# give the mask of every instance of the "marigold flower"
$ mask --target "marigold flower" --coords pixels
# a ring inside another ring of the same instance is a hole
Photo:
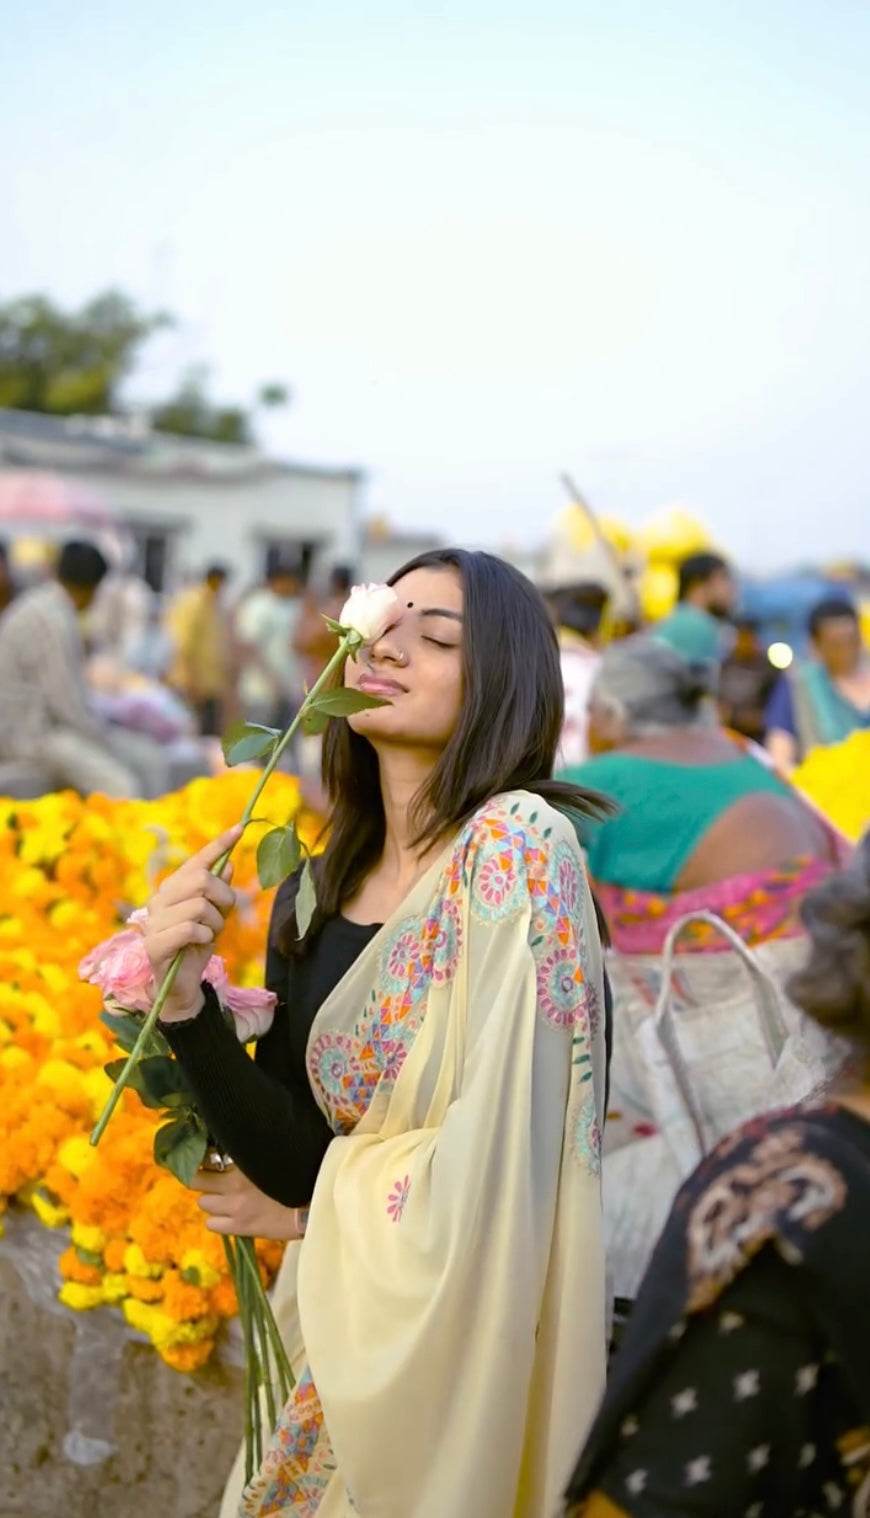
[[[76,1311],[89,1310],[102,1304],[103,1300],[103,1290],[101,1286],[86,1285],[75,1281],[67,1281],[62,1286],[58,1294],[59,1300],[65,1305]]]
[[[192,1372],[202,1367],[210,1357],[215,1343],[212,1339],[205,1339],[197,1344],[187,1344],[167,1347],[160,1350],[161,1358],[172,1368],[180,1372]]]

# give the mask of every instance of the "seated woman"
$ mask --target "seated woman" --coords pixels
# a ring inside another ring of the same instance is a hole
[[[708,666],[690,665],[668,646],[642,635],[608,646],[593,688],[590,718],[591,759],[562,773],[615,801],[618,811],[599,822],[584,818],[580,823],[590,871],[614,944],[607,966],[614,999],[612,1094],[605,1130],[605,1234],[612,1287],[617,1299],[634,1299],[676,1191],[693,1163],[676,1144],[667,1079],[657,1072],[648,1044],[665,996],[680,1036],[700,1008],[714,1011],[721,1033],[708,1061],[694,1064],[691,1082],[697,1109],[705,1114],[704,1147],[711,1147],[739,1121],[778,1103],[769,1093],[768,1066],[758,1065],[755,1086],[748,1083],[740,1052],[762,1024],[764,1009],[740,954],[711,916],[720,920],[750,946],[788,1029],[790,1077],[780,1089],[789,1101],[804,1099],[830,1079],[840,1054],[786,1002],[784,986],[804,953],[799,907],[804,894],[835,867],[838,846],[834,834],[803,799],[743,743],[718,726],[709,694]],[[681,973],[671,976],[662,949],[673,931]]]
[[[641,634],[607,648],[592,693],[589,740],[593,758],[563,772],[564,777],[605,794],[618,804],[617,812],[598,823],[584,822],[583,831],[590,869],[616,948],[626,953],[659,953],[671,926],[687,914],[704,908],[723,917],[748,944],[800,933],[797,908],[805,892],[845,856],[838,839],[802,798],[744,743],[717,725],[710,700],[710,672],[706,665],[689,665],[666,645]],[[689,947],[723,947],[709,924],[695,924],[688,941]]]
[[[809,895],[802,913],[812,941],[811,958],[790,984],[790,996],[811,1016],[851,1041],[856,1054],[848,1077],[829,1106],[786,1112],[756,1121],[730,1136],[688,1181],[673,1208],[614,1367],[604,1403],[569,1489],[570,1513],[584,1518],[676,1518],[680,1515],[777,1518],[784,1514],[870,1513],[870,1315],[867,1310],[870,1240],[870,836],[848,870],[835,875]]]

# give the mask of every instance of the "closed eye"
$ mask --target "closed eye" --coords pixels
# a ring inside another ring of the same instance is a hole
[[[424,635],[423,640],[424,641],[443,649],[451,649],[457,646],[449,642],[444,642],[429,636]]]

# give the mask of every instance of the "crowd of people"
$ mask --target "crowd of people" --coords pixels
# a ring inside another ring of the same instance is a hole
[[[853,850],[789,780],[803,752],[870,726],[870,669],[851,602],[829,597],[810,616],[808,654],[781,676],[738,611],[738,580],[720,555],[695,554],[681,566],[675,610],[650,629],[613,628],[605,587],[581,582],[540,593],[509,564],[483,553],[439,549],[394,575],[395,607],[344,674],[347,684],[388,700],[328,727],[321,757],[330,828],[316,868],[317,910],[299,935],[296,873],[277,890],[265,960],[276,1016],[253,1061],[238,1044],[202,971],[235,901],[231,885],[209,869],[236,834],[225,835],[163,882],[149,905],[144,935],[156,978],[182,946],[189,949],[160,1021],[228,1166],[196,1177],[209,1227],[289,1241],[274,1303],[297,1378],[259,1473],[232,1473],[221,1514],[489,1518],[666,1518],[689,1513],[752,1518],[870,1510],[870,1391],[866,1302],[870,1184],[870,843]],[[279,563],[229,614],[226,569],[215,563],[158,618],[128,590],[102,609],[112,647],[164,685],[206,741],[237,713],[279,727],[335,646],[321,613],[338,613],[350,578],[338,569],[320,596],[303,587],[296,567]],[[40,763],[56,782],[108,790],[157,784],[141,745],[154,737],[97,716],[87,640],[108,566],[93,544],[65,546],[52,581],[7,597],[0,630],[0,762]],[[620,1343],[606,1376],[616,1310]]]
[[[299,565],[280,560],[270,563],[264,581],[231,600],[229,569],[220,563],[208,565],[201,577],[163,602],[140,577],[110,562],[95,542],[71,541],[62,545],[50,573],[31,585],[16,586],[4,544],[0,550],[0,792],[30,796],[65,787],[117,796],[158,796],[198,774],[210,773],[219,762],[216,740],[234,717],[281,727],[301,700],[306,671],[335,642],[320,614],[339,609],[351,582],[347,571],[336,566],[322,589],[304,585]],[[313,781],[319,762],[319,743],[304,739],[288,757]]]

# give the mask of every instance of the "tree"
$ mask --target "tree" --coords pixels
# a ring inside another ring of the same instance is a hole
[[[120,411],[120,384],[132,368],[142,344],[153,332],[174,322],[166,313],[145,314],[124,293],[109,289],[72,312],[63,309],[46,296],[33,294],[0,305],[0,406],[60,415],[110,413]],[[183,376],[175,394],[152,411],[152,425],[161,432],[245,445],[253,442],[253,422],[263,409],[289,404],[289,390],[277,381],[263,384],[250,407],[215,405],[207,396],[208,368],[198,365]]]
[[[0,306],[0,406],[66,415],[105,413],[116,409],[119,385],[130,370],[143,340],[172,320],[164,313],[145,314],[126,296],[117,290],[107,290],[73,312],[66,311],[44,295],[23,296]]]
[[[178,435],[239,444],[251,444],[254,440],[253,419],[261,410],[289,404],[289,392],[285,386],[276,382],[262,385],[251,412],[238,407],[217,407],[209,400],[207,394],[208,369],[204,366],[196,366],[185,373],[174,397],[153,411],[152,424],[156,430]]]

